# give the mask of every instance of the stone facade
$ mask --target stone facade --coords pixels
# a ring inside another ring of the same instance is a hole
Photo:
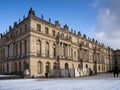
[[[18,73],[18,74],[28,69],[30,73],[29,76],[31,77],[35,75],[38,77],[44,77],[47,71],[50,76],[52,71],[53,70],[76,69],[80,68],[81,70],[86,69],[91,69],[94,73],[98,73],[105,72],[112,70],[113,66],[112,61],[113,50],[108,47],[107,49],[104,45],[99,44],[97,40],[87,38],[86,35],[81,35],[80,31],[76,34],[77,33],[72,31],[74,30],[69,31],[69,27],[65,24],[63,28],[61,28],[59,21],[55,21],[55,24],[52,24],[50,18],[49,21],[44,21],[43,16],[40,18],[36,17],[35,13],[31,8],[28,13],[28,16],[21,21],[19,21],[19,23],[15,22],[13,28],[10,25],[9,30],[9,32],[7,32],[3,35],[4,34],[1,34],[0,45],[0,72],[3,73]]]

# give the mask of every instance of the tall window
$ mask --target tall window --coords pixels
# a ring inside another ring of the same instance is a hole
[[[54,43],[53,48],[53,55],[55,58],[56,54],[56,47]]]
[[[9,53],[10,45],[8,45],[8,56],[9,58]]]
[[[50,73],[50,63],[48,61],[46,64],[46,72],[49,73]]]
[[[39,24],[37,24],[37,31],[41,32],[41,25]]]
[[[45,29],[45,34],[49,34],[49,30],[46,26]]]
[[[68,63],[65,63],[65,69],[69,69]]]
[[[25,55],[27,51],[27,40],[24,41],[24,45]]]
[[[16,43],[15,48],[16,52],[15,50],[16,53],[16,57],[18,54],[18,45]]]
[[[20,49],[20,55],[22,55],[22,42],[20,42],[20,46],[19,51]]]
[[[55,30],[52,30],[52,35],[55,36]]]
[[[17,63],[14,63],[14,71],[17,72]]]
[[[25,24],[24,29],[25,27],[25,31],[27,31],[27,24]]]
[[[20,36],[22,33],[22,28],[20,28]]]
[[[21,73],[21,62],[19,62],[19,70]]]
[[[74,53],[74,57],[76,57],[76,50]]]
[[[42,62],[39,61],[37,64],[37,68],[38,74],[41,74],[42,72]]]
[[[47,57],[49,57],[49,44],[50,43],[46,42],[45,50],[46,56]]]
[[[7,73],[9,73],[9,64],[7,62]]]
[[[41,55],[41,41],[39,39],[37,42],[37,55]]]
[[[53,66],[54,71],[56,68],[57,70],[57,63],[55,62]]]

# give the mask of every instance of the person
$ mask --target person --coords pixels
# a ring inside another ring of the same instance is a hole
[[[114,75],[115,78],[116,74],[118,78],[119,74],[119,71],[117,66],[116,65],[113,71]]]
[[[45,75],[46,78],[48,78],[48,72],[46,72]]]

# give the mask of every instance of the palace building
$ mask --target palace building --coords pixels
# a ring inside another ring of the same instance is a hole
[[[75,76],[76,70],[80,70],[84,72],[88,70],[95,74],[98,73],[107,72],[112,70],[113,68],[113,50],[109,47],[105,47],[104,44],[100,44],[97,40],[87,38],[86,34],[82,35],[81,32],[76,33],[76,32],[72,30],[70,31],[68,26],[66,25],[65,24],[62,28],[61,26],[59,22],[60,21],[55,21],[55,24],[52,24],[50,18],[49,21],[44,20],[43,15],[39,18],[35,15],[35,11],[33,11],[31,7],[28,13],[28,16],[23,18],[23,20],[18,22],[14,22],[14,26],[13,27],[9,26],[9,31],[3,34],[1,34],[0,39],[0,73],[11,74],[20,74],[27,70],[29,71],[29,77],[34,77],[32,76],[40,77],[44,77],[46,72],[50,76],[56,76],[55,74],[57,74],[57,76],[72,76],[71,74],[73,69],[73,76]]]

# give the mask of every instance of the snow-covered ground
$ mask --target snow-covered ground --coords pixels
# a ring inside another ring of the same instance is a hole
[[[113,77],[113,75],[111,74],[101,74],[101,75],[89,77],[85,77],[73,78],[63,78],[47,79],[40,78],[38,79],[23,79],[7,80],[0,80],[0,90],[120,90],[120,77]]]

